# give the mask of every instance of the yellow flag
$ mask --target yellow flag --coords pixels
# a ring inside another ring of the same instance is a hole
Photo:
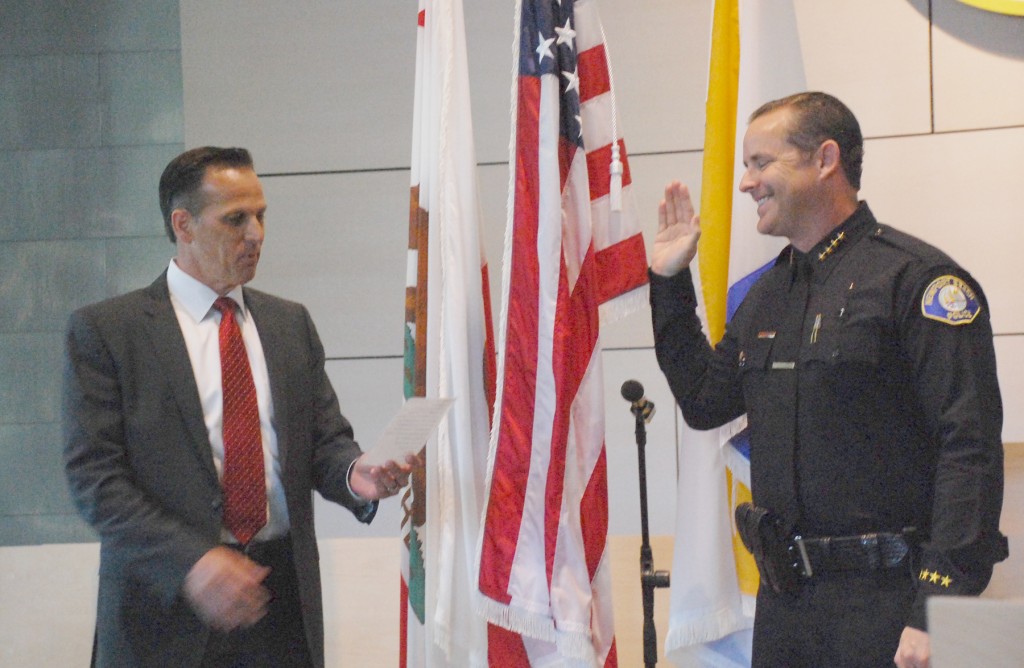
[[[729,276],[729,255],[731,230],[738,85],[740,58],[738,0],[718,0],[714,7],[708,93],[706,105],[706,120],[700,210],[703,231],[698,246],[700,276],[711,344],[716,344],[724,334]]]

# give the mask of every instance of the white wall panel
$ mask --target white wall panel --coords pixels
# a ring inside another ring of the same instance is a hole
[[[310,309],[329,357],[401,355],[406,261],[408,242],[408,171],[395,171],[263,178],[268,205],[266,235],[263,254],[253,286],[303,303]],[[255,154],[256,167],[263,172],[262,156]]]
[[[638,535],[641,529],[639,493],[638,456],[635,434],[635,419],[630,410],[630,405],[621,395],[621,386],[626,380],[635,379],[643,385],[646,397],[656,405],[656,411],[650,424],[646,425],[647,443],[645,450],[650,535],[674,534],[676,486],[676,425],[677,413],[671,393],[651,349],[608,351],[604,353],[606,451],[608,463],[609,497],[609,535]]]
[[[0,664],[12,668],[33,668],[39,666],[88,666],[92,648],[98,586],[99,543],[78,544],[37,545],[0,548],[0,590],[3,594],[3,603],[0,607]]]
[[[690,0],[682,2],[660,0],[641,2],[602,0],[599,5],[606,34],[621,125],[620,132],[631,154],[699,149],[703,145],[705,104],[707,88],[707,63],[710,51],[711,2]]]
[[[994,341],[997,360],[997,367],[1003,403],[1004,419],[1002,438],[1005,443],[1013,443],[1024,444],[1024,382],[1024,375],[1020,372],[1024,365],[1024,332],[1019,332],[1014,335],[997,336]]]
[[[513,65],[512,54],[514,18],[514,3],[504,0],[476,0],[462,3],[464,8],[472,111],[477,158],[480,163],[504,162],[508,160],[511,123],[510,110]]]
[[[338,397],[341,411],[353,426],[355,438],[365,452],[373,447],[391,418],[401,408],[403,401],[403,359],[391,359],[341,360],[327,361],[327,372]],[[342,537],[398,537],[402,514],[399,495],[381,501],[376,517],[369,526],[359,523],[350,511],[315,495],[315,524],[318,540]]]
[[[970,129],[1024,124],[1024,18],[993,13],[974,8],[954,0],[933,0],[934,25],[933,29],[935,125],[937,131]]]
[[[880,220],[929,241],[953,257],[981,282],[991,305],[995,333],[1024,332],[1024,312],[1019,287],[1020,252],[1024,247],[1024,227],[1020,223],[1019,205],[1020,175],[1013,167],[1024,153],[1024,128],[867,141],[862,194]]]
[[[793,0],[796,11],[808,89],[828,92],[843,100],[857,115],[866,137],[928,132],[930,128],[930,108],[927,0],[863,0],[856,2],[841,0]]]
[[[412,87],[415,72],[416,4],[401,0],[268,2],[182,0],[180,9],[186,145],[242,145],[256,152],[263,172],[315,171],[409,166],[412,111]]]

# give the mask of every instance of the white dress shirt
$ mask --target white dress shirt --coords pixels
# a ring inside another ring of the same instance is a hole
[[[167,278],[171,301],[187,347],[200,399],[218,478],[222,478],[224,458],[223,423],[223,405],[219,341],[220,312],[212,307],[219,295],[209,287],[181,270],[172,258],[167,273]],[[268,522],[252,540],[263,541],[283,536],[289,529],[289,520],[282,482],[273,405],[266,362],[256,325],[244,304],[242,288],[238,286],[227,295],[239,305],[236,317],[244,341],[256,391],[263,450],[268,507]],[[226,542],[238,542],[226,529],[222,529],[222,539]]]

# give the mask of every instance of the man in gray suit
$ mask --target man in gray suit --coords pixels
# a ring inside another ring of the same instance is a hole
[[[312,490],[350,509],[361,522],[372,521],[378,499],[398,493],[418,459],[376,467],[360,465],[361,453],[324,370],[324,351],[305,307],[243,286],[254,277],[264,237],[265,198],[247,150],[206,147],[187,151],[170,162],[160,180],[160,202],[168,235],[176,245],[176,258],[150,287],[79,309],[68,324],[64,398],[65,465],[72,495],[83,516],[101,535],[101,555],[94,666],[324,666],[323,624],[318,554],[313,522]],[[257,518],[251,532],[234,529],[235,493],[227,494],[224,471],[238,466],[227,424],[236,411],[227,408],[229,370],[221,368],[225,325],[241,335],[250,405],[249,464],[258,467],[253,488]]]

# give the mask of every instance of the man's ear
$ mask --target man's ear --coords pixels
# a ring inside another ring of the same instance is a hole
[[[841,163],[840,146],[833,140],[829,139],[822,143],[819,149],[819,168],[823,177],[842,170]]]
[[[183,208],[175,208],[171,214],[171,224],[177,240],[187,243],[191,242],[194,235],[193,230],[194,221],[190,212]]]

